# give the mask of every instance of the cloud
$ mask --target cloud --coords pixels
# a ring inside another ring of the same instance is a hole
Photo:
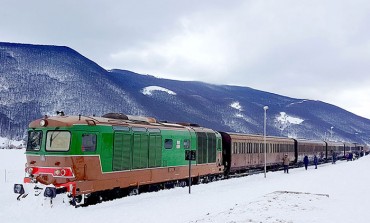
[[[316,99],[335,104],[360,115],[370,117],[366,112],[370,109],[364,102],[370,94],[368,88],[370,81],[368,73],[370,69],[370,32],[368,28],[370,21],[370,2],[363,0],[345,1],[323,0],[285,1],[260,0],[238,1],[172,1],[168,0],[150,1],[74,1],[52,2],[44,0],[30,1],[6,1],[0,9],[0,14],[4,16],[0,22],[0,41],[63,45],[71,47],[107,69],[116,68],[125,69],[171,79],[186,80],[195,80],[218,84],[226,84],[246,86],[298,98]]]

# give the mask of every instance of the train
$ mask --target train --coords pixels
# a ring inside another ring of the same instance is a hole
[[[61,112],[60,115],[43,117],[29,123],[26,153],[25,175],[23,183],[14,184],[14,192],[18,195],[17,199],[21,200],[31,193],[43,196],[51,201],[56,198],[62,196],[73,206],[83,206],[138,193],[200,183],[204,183],[227,178],[234,175],[243,174],[265,167],[269,170],[278,170],[282,165],[283,156],[287,154],[291,159],[291,165],[299,166],[306,154],[311,161],[316,154],[321,162],[329,162],[334,152],[340,160],[350,153],[362,151],[364,147],[360,144],[266,136],[216,131],[196,124],[175,122],[159,121],[153,118],[128,115],[117,113],[109,113],[100,117],[90,116],[68,116]],[[194,155],[191,159],[185,155],[192,151]],[[191,169],[189,173],[189,164]]]

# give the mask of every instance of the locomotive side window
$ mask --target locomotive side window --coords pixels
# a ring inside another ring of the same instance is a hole
[[[218,139],[218,143],[216,144],[218,144],[218,148],[216,149],[220,150],[223,148],[221,148],[222,144],[221,139]]]
[[[82,137],[82,148],[81,148],[83,152],[92,152],[96,151],[97,134],[83,134]]]
[[[71,136],[70,132],[66,131],[49,131],[47,132],[46,141],[46,150],[49,151],[68,151],[69,149]]]
[[[140,127],[134,127],[133,126],[132,131],[137,132],[146,132],[147,131],[146,128]]]
[[[30,151],[36,151],[40,150],[41,146],[42,138],[42,131],[29,131],[28,133],[27,150]]]
[[[183,143],[184,144],[184,148],[187,149],[191,148],[190,147],[190,140],[189,139],[185,139]]]
[[[165,139],[164,145],[165,149],[172,149],[173,145],[173,140],[171,139]]]

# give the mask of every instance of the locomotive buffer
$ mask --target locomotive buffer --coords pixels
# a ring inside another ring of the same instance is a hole
[[[195,161],[196,159],[196,151],[194,150],[185,150],[185,160],[188,160],[189,162],[189,194],[191,194],[191,161]]]

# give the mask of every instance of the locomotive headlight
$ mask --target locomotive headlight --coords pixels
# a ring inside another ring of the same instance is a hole
[[[54,176],[65,176],[66,174],[66,170],[64,169],[55,169],[54,172]]]
[[[33,172],[33,168],[32,167],[28,167],[27,169],[26,167],[26,172],[30,174],[34,173]]]
[[[14,193],[19,194],[24,194],[25,192],[25,191],[22,184],[14,184]]]
[[[57,169],[54,171],[54,175],[59,176],[61,175],[61,170]]]
[[[46,197],[55,198],[57,193],[56,188],[52,187],[46,187],[44,192],[44,196]]]
[[[41,124],[39,125],[43,127],[47,126],[48,123],[47,120],[43,119],[41,120],[40,120],[39,124]]]

